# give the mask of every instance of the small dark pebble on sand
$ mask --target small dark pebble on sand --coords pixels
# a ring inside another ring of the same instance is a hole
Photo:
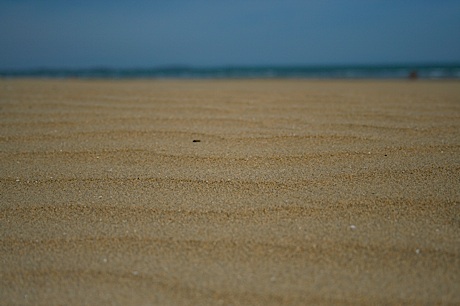
[[[193,142],[200,142],[202,140],[193,140]]]

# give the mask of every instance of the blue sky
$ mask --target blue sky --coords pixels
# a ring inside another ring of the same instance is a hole
[[[113,67],[149,67],[173,65],[207,66],[230,65],[300,65],[412,63],[417,62],[460,62],[460,0],[287,0],[200,0],[128,1],[114,0],[110,1],[32,0],[0,0],[0,69],[22,69],[42,67],[56,68]]]

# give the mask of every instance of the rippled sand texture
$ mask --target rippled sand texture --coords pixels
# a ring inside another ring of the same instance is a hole
[[[166,305],[229,304],[258,305],[285,304],[411,304],[460,303],[460,82],[283,81],[130,81],[0,80],[0,293],[2,304],[41,305],[65,304]]]

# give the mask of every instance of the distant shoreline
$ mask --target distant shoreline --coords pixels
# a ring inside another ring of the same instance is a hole
[[[99,67],[76,69],[70,68],[44,68],[22,69],[0,69],[0,78],[64,78],[143,79],[232,79],[291,79],[295,78],[308,79],[405,79],[410,77],[424,79],[460,79],[460,63],[453,64],[420,64],[388,65],[335,65],[313,66],[234,66],[208,67],[198,67],[176,66],[149,68],[109,68]]]

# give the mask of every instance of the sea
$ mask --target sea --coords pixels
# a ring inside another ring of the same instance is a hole
[[[392,65],[356,65],[290,66],[237,66],[203,67],[174,66],[146,68],[114,68],[100,67],[81,69],[69,69],[43,68],[16,70],[0,70],[0,78],[72,78],[95,79],[178,79],[291,79],[409,79],[460,79],[460,63],[453,64],[414,64]]]

